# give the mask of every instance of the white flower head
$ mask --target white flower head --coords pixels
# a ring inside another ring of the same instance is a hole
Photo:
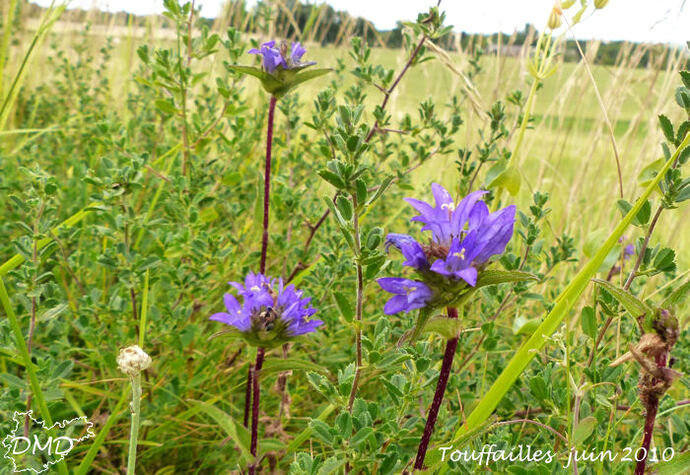
[[[119,368],[122,372],[130,376],[136,376],[142,371],[150,367],[152,360],[150,356],[146,353],[137,345],[134,345],[129,347],[120,349],[117,361]]]

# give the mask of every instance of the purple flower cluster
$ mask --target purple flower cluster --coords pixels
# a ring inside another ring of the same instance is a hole
[[[276,47],[276,41],[274,40],[262,44],[260,49],[253,48],[247,53],[262,55],[264,68],[268,73],[273,74],[279,66],[285,70],[299,68],[315,64],[315,62],[301,62],[301,58],[306,52],[305,48],[298,42],[293,42],[291,48],[289,46],[287,41],[282,41],[278,47]],[[288,54],[289,48],[291,52]]]
[[[491,214],[481,198],[487,191],[477,191],[469,194],[456,205],[448,191],[435,182],[431,187],[435,200],[435,206],[412,198],[405,198],[420,214],[410,220],[423,223],[422,231],[431,231],[432,239],[428,245],[422,245],[409,235],[399,234],[388,234],[385,247],[393,246],[398,249],[406,259],[403,265],[414,268],[423,276],[439,275],[454,281],[464,281],[467,285],[476,286],[478,271],[491,257],[502,253],[512,237],[515,220],[516,206],[510,205]],[[386,315],[424,307],[433,298],[434,293],[427,283],[408,279],[387,277],[378,280],[381,287],[394,295],[387,303],[384,309]]]
[[[285,286],[282,279],[275,280],[260,274],[251,273],[246,276],[244,284],[236,282],[228,282],[238,291],[238,295],[242,298],[242,304],[233,294],[224,294],[224,301],[227,311],[214,314],[209,319],[231,325],[251,339],[266,340],[274,332],[279,339],[286,339],[312,332],[324,322],[318,320],[306,320],[317,311],[309,305],[311,298],[303,298],[303,292],[298,290],[292,284]]]

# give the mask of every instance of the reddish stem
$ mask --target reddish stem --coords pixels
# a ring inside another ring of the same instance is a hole
[[[271,96],[269,106],[267,133],[264,185],[263,221],[263,228],[261,254],[260,271],[262,274],[265,272],[268,241],[269,213],[271,163],[274,114],[277,101],[276,96]]]
[[[419,470],[423,469],[423,464],[432,433],[436,422],[441,403],[442,403],[450,372],[458,343],[458,337],[447,340],[445,352],[433,401],[429,411],[426,424],[419,446],[415,462],[414,469]],[[447,307],[448,318],[457,319],[458,317],[457,309],[453,307]]]
[[[250,452],[255,458],[257,454],[259,408],[260,392],[260,388],[259,377],[264,358],[264,348],[258,348],[256,360],[254,367],[252,380],[253,390],[252,413],[251,436]],[[254,475],[256,468],[256,461],[253,461],[249,468],[249,474]]]
[[[658,396],[652,394],[648,397],[645,405],[646,413],[643,438],[641,449],[644,449],[644,458],[637,462],[634,474],[637,475],[644,475],[652,439],[655,422],[658,410],[659,402]],[[663,352],[656,357],[656,363],[657,367],[662,368],[666,367],[667,352]],[[659,381],[655,378],[652,383],[658,383]]]

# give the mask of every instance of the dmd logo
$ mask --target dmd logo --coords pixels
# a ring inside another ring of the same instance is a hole
[[[57,464],[65,458],[77,443],[96,436],[92,431],[93,423],[89,422],[86,417],[81,417],[56,423],[47,428],[44,421],[33,419],[31,410],[27,412],[13,412],[14,430],[2,440],[2,444],[5,449],[4,458],[10,461],[14,472],[29,472],[40,473],[49,469],[51,465]],[[31,423],[27,435],[24,434],[24,420],[27,414]]]

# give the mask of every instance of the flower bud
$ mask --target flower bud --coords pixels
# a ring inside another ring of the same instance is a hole
[[[595,0],[594,3],[596,9],[602,9],[608,4],[609,0]]]
[[[552,30],[554,30],[561,26],[561,18],[562,10],[558,6],[554,6],[551,12],[547,23],[547,27]]]
[[[120,370],[124,373],[130,376],[136,376],[142,371],[146,369],[151,365],[152,361],[149,355],[144,352],[139,346],[134,345],[129,347],[121,349],[117,358],[117,362]]]

